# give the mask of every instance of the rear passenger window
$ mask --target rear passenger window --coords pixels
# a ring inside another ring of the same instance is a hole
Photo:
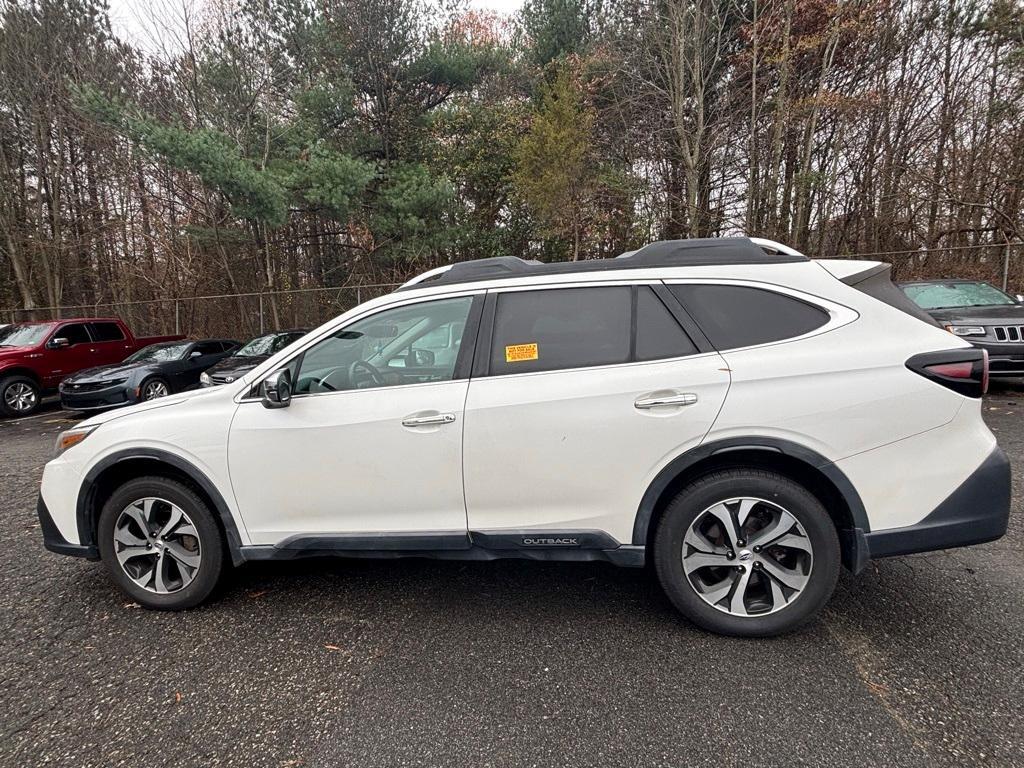
[[[751,346],[800,336],[821,327],[828,321],[829,315],[824,310],[797,299],[767,290],[743,286],[687,284],[669,286],[670,291],[678,298],[714,346],[719,350]]]
[[[698,351],[688,336],[673,316],[649,286],[639,286],[637,296],[637,323],[636,360],[644,361],[686,356]]]
[[[573,288],[503,293],[498,295],[494,325],[490,371],[492,375],[554,370],[628,362],[630,355],[631,318],[631,288],[623,287]]]
[[[92,324],[92,330],[96,342],[100,342],[119,341],[124,339],[124,335],[119,327],[116,323],[109,323],[101,322]]]

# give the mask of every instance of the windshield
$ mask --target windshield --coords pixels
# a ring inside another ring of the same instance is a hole
[[[163,362],[177,360],[181,359],[190,346],[189,342],[177,344],[158,344],[148,346],[138,351],[126,358],[125,362]]]
[[[935,309],[986,306],[997,306],[1012,305],[1016,303],[1011,297],[989,284],[981,282],[951,282],[949,283],[919,284],[904,285],[902,288],[906,295],[920,307],[927,310]]]
[[[252,339],[236,352],[234,356],[245,357],[269,356],[279,351],[292,342],[304,335],[301,331],[290,333],[270,334]]]
[[[52,327],[47,324],[25,324],[12,326],[0,331],[0,346],[16,347],[21,346],[34,346],[42,342]]]

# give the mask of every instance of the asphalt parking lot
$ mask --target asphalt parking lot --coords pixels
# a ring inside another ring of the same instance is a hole
[[[845,573],[822,621],[798,634],[774,640],[736,640],[707,635],[678,618],[647,572],[596,564],[472,563],[421,561],[318,561],[247,566],[232,575],[218,599],[190,613],[164,614],[139,609],[114,590],[99,565],[44,552],[34,510],[39,477],[67,417],[53,409],[29,420],[0,422],[0,547],[0,766],[126,766],[706,766],[723,764],[839,766],[1024,766],[1020,687],[1024,664],[1024,516],[1019,468],[1024,466],[1024,396],[1003,385],[985,403],[986,417],[1017,469],[1010,533],[998,542],[970,549],[877,562],[857,580]]]

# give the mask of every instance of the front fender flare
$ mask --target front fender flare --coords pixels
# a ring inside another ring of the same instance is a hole
[[[241,554],[242,542],[234,519],[222,495],[207,475],[189,461],[169,451],[153,448],[132,448],[114,452],[97,462],[86,474],[79,491],[76,508],[76,516],[79,540],[83,546],[96,546],[93,534],[97,512],[94,504],[97,481],[105,471],[124,461],[141,459],[154,461],[168,465],[184,475],[201,489],[211,501],[224,529],[233,564],[240,565],[243,561]]]

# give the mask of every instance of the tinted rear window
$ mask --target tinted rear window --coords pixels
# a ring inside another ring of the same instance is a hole
[[[637,323],[636,360],[643,361],[679,357],[696,353],[697,349],[673,316],[650,287],[639,286],[637,296]]]
[[[123,340],[124,336],[119,326],[115,323],[110,323],[101,322],[91,324],[96,342],[116,341]]]
[[[829,319],[828,313],[803,301],[768,290],[743,286],[689,284],[668,286],[671,291],[693,317],[713,345],[720,350],[751,346],[792,338],[808,333],[824,325]]]
[[[503,293],[498,295],[491,355],[491,373],[495,375],[582,367],[628,362],[630,355],[631,318],[631,288],[611,287],[559,289]]]

